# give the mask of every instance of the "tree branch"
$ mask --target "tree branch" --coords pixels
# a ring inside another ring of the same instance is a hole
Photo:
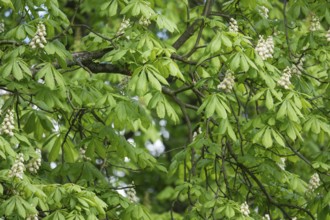
[[[198,28],[198,27],[202,21],[202,19],[197,19],[189,26],[187,28],[184,33],[180,36],[172,46],[176,49],[178,50],[196,31]]]

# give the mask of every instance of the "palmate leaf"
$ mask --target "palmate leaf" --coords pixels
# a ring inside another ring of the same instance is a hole
[[[237,141],[237,138],[234,130],[227,117],[226,119],[222,119],[219,125],[219,134],[223,135],[223,134],[227,133],[228,135],[234,142]]]
[[[210,95],[205,99],[203,103],[200,107],[197,112],[199,115],[204,109],[205,113],[205,116],[209,118],[209,117],[213,116],[215,112],[216,112],[219,117],[225,119],[227,118],[227,112],[230,113],[230,110],[226,103],[225,104],[224,98],[222,95],[218,94],[214,94]]]
[[[23,76],[26,75],[31,76],[32,74],[30,70],[27,66],[27,65],[22,59],[18,58],[11,58],[7,63],[6,65],[5,65],[1,68],[2,72],[2,77],[6,78],[7,77],[10,75],[11,75],[17,80],[21,80],[25,77]]]
[[[60,153],[61,143],[63,141],[62,139],[58,137],[53,137],[55,138],[55,142],[49,142],[52,143],[51,150],[48,157],[49,161],[56,161],[56,160],[58,157]]]
[[[156,20],[156,22],[159,28],[162,29],[166,29],[171,32],[178,31],[178,29],[176,25],[176,24],[171,21],[166,17],[160,14],[158,14]]]
[[[167,81],[159,72],[153,65],[145,65],[145,66],[138,68],[134,71],[133,76],[129,83],[131,90],[133,91],[140,96],[144,95],[145,94],[151,89],[148,88],[152,88],[158,91],[162,91],[162,84],[165,85],[169,85]]]
[[[149,18],[155,14],[154,10],[150,7],[148,2],[147,1],[139,0],[133,0],[135,1],[131,1],[126,7],[125,6],[121,12],[121,14],[130,14],[133,16],[137,16],[141,14],[145,17],[148,18]]]
[[[213,54],[219,52],[221,48],[221,35],[222,34],[218,33],[212,38],[211,42],[207,45],[206,49],[206,53],[209,54]]]
[[[39,79],[43,79],[45,80],[45,84],[52,90],[54,90],[58,88],[63,89],[65,88],[65,81],[62,75],[52,64],[53,63],[46,63],[38,72],[36,75],[36,78]],[[57,85],[59,87],[56,87],[56,83]]]
[[[262,138],[262,144],[267,148],[271,147],[273,145],[273,141],[271,135],[271,130],[268,126],[268,128],[266,128]]]
[[[118,6],[118,1],[116,0],[111,0],[113,1],[103,3],[101,7],[101,10],[104,10],[108,12],[109,14],[109,16],[113,16],[117,14]]]
[[[53,40],[55,41],[49,42],[47,43],[44,49],[49,55],[54,55],[58,60],[62,67],[66,67],[67,63],[68,60],[72,60],[72,56],[70,52],[66,50],[64,45],[59,41],[57,40]]]
[[[179,118],[175,110],[172,105],[167,99],[161,92],[156,92],[151,94],[149,94],[153,97],[149,100],[148,107],[152,109],[156,108],[156,110],[158,117],[163,118],[164,118],[166,114],[174,123],[178,123],[179,122]]]

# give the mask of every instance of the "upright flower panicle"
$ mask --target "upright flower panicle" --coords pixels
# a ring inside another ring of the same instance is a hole
[[[118,30],[116,35],[120,35],[124,34],[126,29],[130,26],[130,19],[126,19],[124,17],[120,25],[119,30]]]
[[[246,201],[245,202],[241,204],[240,209],[241,213],[246,216],[249,216],[250,212],[249,207]]]
[[[262,218],[264,220],[271,220],[269,214],[265,214]]]
[[[259,38],[257,45],[255,49],[262,59],[265,60],[273,57],[274,49],[274,43],[273,38],[274,37],[270,36],[266,39],[268,40],[264,40],[263,36],[260,35]]]
[[[36,215],[31,215],[26,218],[26,220],[38,220],[38,214],[34,214]]]
[[[5,29],[5,27],[4,20],[1,20],[0,25],[0,33],[3,33]]]
[[[291,68],[291,73],[299,76],[303,73],[301,72],[303,68],[303,62],[306,60],[304,59],[306,58],[302,57],[297,64],[293,64]]]
[[[80,148],[79,150],[80,154],[80,156],[82,159],[90,161],[92,159],[90,157],[86,156],[86,150],[84,148]]]
[[[198,131],[194,131],[193,136],[193,140],[195,140],[197,136],[197,135],[202,133],[201,127],[199,127]]]
[[[311,20],[310,31],[313,32],[319,30],[321,27],[319,19],[317,16],[313,15]]]
[[[234,18],[230,18],[229,27],[229,31],[232,32],[238,32],[238,26],[237,22]]]
[[[15,161],[9,172],[9,176],[10,178],[15,177],[20,178],[18,179],[23,179],[24,169],[25,169],[24,164],[24,155],[21,153],[20,152],[17,156]]]
[[[311,179],[309,181],[308,190],[312,192],[320,186],[320,179],[318,174],[316,173],[314,173],[311,177]]]
[[[287,66],[284,70],[282,75],[278,82],[278,84],[286,89],[289,89],[290,84],[291,86],[291,82],[290,80],[292,75],[291,74],[291,69],[288,67]]]
[[[37,31],[35,35],[32,40],[31,39],[30,45],[32,49],[36,49],[37,47],[42,48],[44,48],[46,43],[47,43],[46,37],[47,33],[46,34],[46,29],[45,25],[41,22],[40,22],[37,27]]]
[[[36,149],[36,152],[38,156],[39,157],[31,159],[27,165],[27,170],[30,172],[36,174],[39,169],[41,165],[41,151],[40,149]]]
[[[285,170],[286,164],[285,165],[286,158],[281,157],[280,160],[281,161],[276,164],[280,167],[281,170]]]
[[[5,116],[4,120],[3,121],[2,125],[0,129],[0,133],[3,134],[8,134],[6,135],[12,136],[14,135],[13,130],[15,128],[14,123],[15,125],[14,118],[14,114],[12,110],[9,110]]]
[[[262,5],[259,9],[259,14],[263,17],[267,19],[269,17],[268,12],[269,14],[269,9],[267,7],[263,6]]]
[[[140,18],[142,19],[139,20],[139,24],[143,26],[147,26],[146,27],[150,25],[151,23],[151,21],[145,17],[144,16]]]
[[[329,40],[330,42],[330,28],[327,32],[326,37],[328,42]]]
[[[233,89],[235,82],[235,77],[233,75],[232,71],[228,70],[226,74],[224,79],[223,80],[217,87],[219,89],[226,90],[224,91],[229,92]]]
[[[133,203],[138,201],[138,199],[136,195],[136,191],[135,191],[134,187],[131,187],[126,190],[127,198]],[[134,182],[132,182],[132,185],[134,185]]]

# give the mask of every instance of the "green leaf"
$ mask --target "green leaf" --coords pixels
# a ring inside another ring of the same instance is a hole
[[[170,32],[178,31],[178,29],[176,25],[176,24],[171,21],[166,17],[160,14],[158,14],[157,17],[156,22],[159,28],[159,29],[163,29],[164,28],[168,30]]]
[[[231,48],[232,47],[232,43],[228,37],[226,35],[222,34],[221,37],[222,42],[226,47]]]
[[[245,72],[247,72],[249,69],[249,65],[247,61],[246,57],[243,53],[239,54],[241,55],[240,58],[240,69]]]
[[[285,144],[282,138],[278,133],[278,132],[272,129],[271,132],[272,130],[272,136],[273,136],[275,140],[280,146],[285,147]]]
[[[3,204],[6,204],[5,209],[5,215],[7,216],[11,216],[14,210],[16,202],[15,203],[15,198],[13,197],[11,198]]]
[[[227,131],[230,138],[235,142],[237,141],[237,138],[235,133],[231,125],[230,124],[229,122],[227,126]]]
[[[279,119],[285,117],[283,116],[287,115],[287,101],[284,101],[278,111],[276,117],[277,118]]]
[[[50,72],[46,72],[45,79],[45,84],[52,90],[54,90],[56,88],[55,85],[55,81],[53,76],[53,72],[51,70]]]
[[[217,102],[218,102],[216,97],[217,96],[213,95],[209,98],[211,99],[209,100],[207,105],[205,109],[205,115],[207,118],[211,117],[214,113],[217,106]]]
[[[48,157],[48,160],[51,161],[51,162],[56,160],[57,159],[60,152],[61,145],[62,139],[59,137],[57,137],[55,143],[54,141],[54,145],[53,145]]]
[[[128,50],[120,50],[118,51],[114,54],[114,55],[111,60],[113,62],[115,62],[119,60],[126,54]]]
[[[138,77],[136,88],[136,93],[141,96],[142,95],[144,95],[148,90],[147,78],[145,72],[143,71]],[[153,78],[148,77],[150,82],[152,87],[160,91],[161,90],[161,86],[159,82],[152,76]]]
[[[156,107],[157,114],[159,118],[164,118],[165,116],[165,104],[163,102],[159,102],[161,103],[158,103],[157,108]]]
[[[109,8],[109,16],[115,16],[117,13],[118,8],[118,4],[117,0],[113,0],[109,5],[108,10]]]
[[[260,140],[264,133],[266,129],[266,127],[265,127],[261,129],[260,129],[254,136],[252,140],[254,144],[255,143],[259,143]]]
[[[263,145],[267,148],[271,147],[273,145],[273,141],[271,135],[272,128],[271,130],[271,128],[267,128],[265,131],[265,132],[263,136],[262,141]]]
[[[161,91],[162,87],[160,83],[153,74],[154,73],[150,73],[149,71],[148,75],[148,79],[150,83],[151,87],[152,87],[157,90],[160,91]]]
[[[287,113],[290,120],[297,122],[299,120],[295,111],[289,101],[287,104]]]
[[[286,130],[287,134],[290,138],[290,139],[294,141],[297,137],[297,136],[292,124],[290,123]]]
[[[235,210],[229,205],[227,205],[225,209],[225,214],[229,219],[235,216]]]
[[[20,217],[21,216],[22,218],[26,218],[26,211],[22,204],[21,200],[17,198],[16,201],[15,206],[17,211]]]
[[[23,73],[17,62],[15,62],[13,66],[13,70],[12,73],[13,71],[13,76],[18,80],[22,80],[23,78]]]
[[[272,96],[270,90],[267,90],[266,95],[266,106],[269,110],[273,108],[274,105]]]
[[[223,105],[222,104],[224,103],[218,100],[214,103],[216,104],[215,110],[217,114],[219,117],[224,119],[227,118],[227,114],[225,109]]]
[[[230,68],[232,71],[236,71],[240,65],[240,58],[241,60],[240,55],[239,53],[236,53],[236,55],[234,55],[230,63]]]
[[[206,50],[209,55],[209,53],[213,54],[219,51],[221,47],[221,34],[219,33],[217,33],[213,38],[212,40],[207,46]]]

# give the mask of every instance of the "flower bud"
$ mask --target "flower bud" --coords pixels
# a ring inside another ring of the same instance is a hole
[[[245,202],[241,204],[240,209],[241,213],[246,216],[249,216],[250,212],[249,207],[246,201]]]
[[[44,37],[47,35],[46,30],[46,28],[44,24],[40,22],[37,27],[37,31],[35,35],[32,39],[29,45],[30,45],[31,48],[34,49],[38,47],[40,48],[44,48],[44,47],[47,42],[46,38]]]
[[[262,5],[259,9],[259,14],[263,17],[267,19],[269,17],[268,12],[269,14],[269,9],[267,7],[263,6]]]
[[[234,18],[230,18],[229,29],[230,32],[238,32],[238,26],[237,22]]]

